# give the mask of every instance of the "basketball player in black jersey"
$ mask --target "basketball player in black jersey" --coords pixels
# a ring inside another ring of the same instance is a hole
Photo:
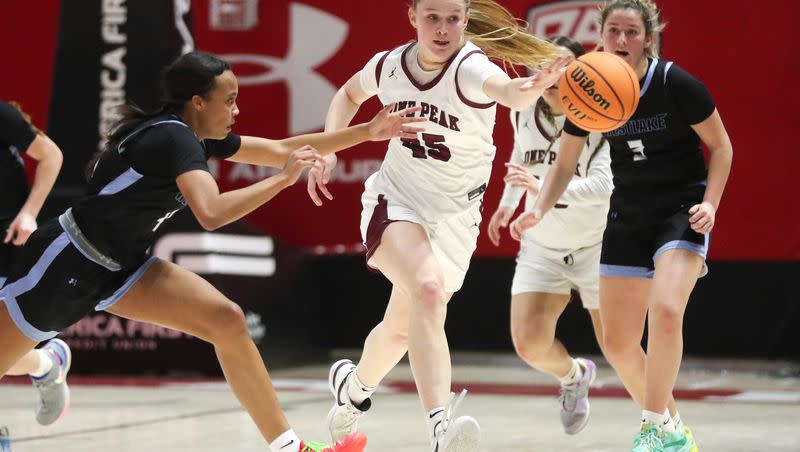
[[[126,318],[177,329],[212,343],[228,383],[275,452],[318,451],[362,451],[367,439],[356,434],[332,446],[302,442],[288,426],[260,354],[251,340],[242,310],[205,280],[183,268],[148,255],[156,230],[187,204],[203,227],[211,231],[247,215],[289,186],[321,156],[369,140],[383,140],[396,136],[414,136],[420,129],[408,124],[419,120],[402,117],[416,110],[408,109],[390,115],[391,104],[368,123],[333,132],[313,134],[278,141],[234,135],[230,130],[239,112],[236,102],[238,84],[227,63],[205,53],[193,52],[179,58],[164,72],[165,100],[160,111],[148,115],[129,106],[120,122],[111,130],[106,148],[90,166],[89,192],[58,218],[46,223],[33,233],[17,258],[0,295],[0,376],[39,341],[48,340],[92,310],[105,310]],[[221,193],[206,163],[211,156],[234,161],[283,168],[279,174],[238,190]]]
[[[0,288],[4,285],[19,249],[37,228],[37,217],[59,173],[63,158],[62,153],[56,144],[30,122],[30,118],[17,104],[0,101],[0,194],[0,231],[4,239],[0,245]],[[40,396],[36,411],[36,420],[43,425],[51,425],[65,414],[69,404],[69,390],[65,379],[71,362],[71,353],[67,344],[59,339],[53,339],[39,349],[30,350],[8,369],[8,375],[29,375]],[[35,174],[32,185],[28,185],[22,157],[23,152],[37,162]]]
[[[718,111],[705,85],[674,63],[657,59],[658,38],[662,28],[655,5],[649,0],[614,0],[606,3],[601,11],[602,48],[625,59],[639,75],[641,90],[639,104],[632,118],[620,128],[604,134],[610,143],[614,184],[603,242],[601,262],[600,306],[606,355],[634,399],[643,409],[642,429],[635,439],[634,452],[697,450],[690,432],[682,426],[672,394],[682,358],[682,319],[691,292],[698,278],[706,272],[705,260],[709,236],[729,173],[732,159],[732,146]],[[555,203],[571,178],[588,133],[567,122],[563,130],[561,150],[532,212],[524,214],[512,226],[519,232],[536,224]],[[647,356],[640,346],[645,319],[649,315]],[[700,142],[705,144],[711,153],[707,170]]]

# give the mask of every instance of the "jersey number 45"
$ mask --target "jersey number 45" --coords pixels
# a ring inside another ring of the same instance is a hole
[[[403,146],[411,149],[413,158],[418,158],[425,159],[429,156],[434,159],[446,162],[451,158],[451,153],[449,148],[444,143],[445,137],[441,135],[422,133],[422,138],[424,145],[417,139],[401,138]]]

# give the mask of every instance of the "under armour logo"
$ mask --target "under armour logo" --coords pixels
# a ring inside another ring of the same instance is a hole
[[[391,72],[388,78],[393,78],[391,77],[397,78],[396,74],[395,76],[395,72],[397,68],[398,67],[394,67]]]
[[[74,287],[77,285],[77,279],[73,278],[69,278],[67,282],[70,285]]]
[[[318,73],[314,69],[327,61],[338,52],[346,38],[349,26],[347,22],[331,14],[309,6],[298,3],[290,3],[290,30],[289,49],[285,59],[265,55],[243,54],[219,55],[233,65],[242,64],[253,66],[260,66],[265,70],[260,74],[238,76],[239,85],[255,85],[282,82],[288,84],[289,100],[289,135],[322,128],[329,105],[338,88]]]

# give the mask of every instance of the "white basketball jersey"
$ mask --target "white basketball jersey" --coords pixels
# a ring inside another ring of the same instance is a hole
[[[413,76],[406,59],[406,54],[415,42],[388,52],[375,68],[379,99],[385,105],[395,101],[398,109],[421,105],[422,111],[416,114],[429,120],[413,125],[425,128],[425,133],[419,133],[416,140],[394,138],[390,141],[387,153],[379,171],[367,181],[372,189],[413,209],[425,220],[434,221],[461,213],[479,204],[488,183],[495,151],[492,135],[495,122],[496,103],[479,104],[472,102],[463,95],[458,82],[458,69],[466,59],[482,53],[474,44],[468,42],[443,68],[440,74],[428,83],[421,83]]]
[[[553,209],[549,211],[538,225],[524,233],[524,237],[548,248],[577,249],[600,243],[606,224],[606,217],[613,184],[610,166],[609,143],[598,133],[591,133],[579,159],[576,171],[570,184]],[[534,105],[520,112],[511,111],[511,120],[515,133],[515,144],[511,161],[521,164],[542,183],[556,159],[560,143],[559,135],[565,120],[564,115],[554,117],[551,122],[538,107]],[[532,209],[537,199],[526,192],[526,210]],[[504,204],[507,197],[504,193]]]

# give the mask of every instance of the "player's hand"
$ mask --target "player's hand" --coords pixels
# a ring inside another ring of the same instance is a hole
[[[504,178],[504,182],[515,187],[525,187],[532,196],[537,196],[540,189],[540,182],[521,165],[514,163],[506,163],[505,166],[509,168],[509,171]]]
[[[541,213],[534,210],[535,211],[530,211],[524,212],[513,221],[510,228],[511,237],[518,241],[520,240],[524,231],[533,227],[540,222],[542,217]]]
[[[573,61],[574,57],[570,55],[563,55],[558,57],[549,64],[543,67],[535,74],[527,79],[519,88],[520,91],[537,91],[544,92],[545,89],[552,86],[557,83],[559,79],[566,71],[568,65]]]
[[[715,217],[716,209],[710,202],[704,202],[692,206],[689,210],[689,214],[692,215],[689,220],[692,230],[701,234],[705,234],[709,232],[713,229],[715,222]]]
[[[35,217],[25,212],[20,211],[7,230],[3,243],[5,244],[12,243],[17,246],[21,246],[25,244],[29,237],[37,228],[37,223]]]
[[[427,118],[421,117],[413,117],[413,115],[421,110],[421,106],[411,107],[392,113],[396,103],[390,103],[381,110],[368,124],[369,135],[371,141],[381,141],[396,137],[413,139],[417,138],[417,132],[424,132],[425,128],[412,126],[412,124],[427,121]]]
[[[487,229],[490,241],[496,246],[499,246],[500,240],[500,228],[504,228],[508,226],[508,222],[514,212],[514,209],[510,207],[504,207],[500,206],[492,216]]]
[[[329,154],[316,162],[309,172],[307,186],[307,191],[311,199],[316,206],[321,206],[323,202],[316,190],[318,190],[329,200],[333,200],[333,196],[327,188],[333,169],[336,165],[338,160],[336,154]]]
[[[315,162],[322,159],[322,157],[313,147],[306,145],[294,151],[290,154],[284,167],[282,173],[287,176],[290,185],[295,183],[305,169],[314,166]]]

